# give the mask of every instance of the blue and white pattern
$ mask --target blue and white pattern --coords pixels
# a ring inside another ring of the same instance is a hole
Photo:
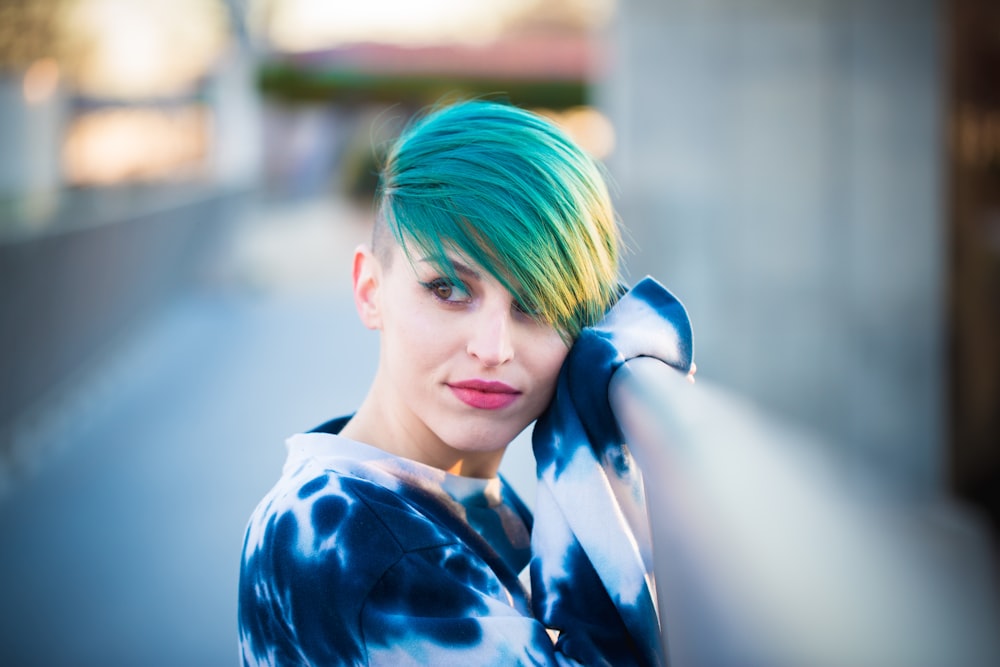
[[[531,618],[526,595],[515,571],[527,565],[530,515],[503,480],[482,480],[477,494],[467,487],[463,505],[445,491],[453,486],[473,486],[477,480],[458,479],[434,468],[388,455],[380,450],[321,431],[293,436],[288,442],[289,455],[280,481],[257,507],[246,533],[240,581],[240,640],[244,665],[448,665],[472,655],[489,656],[483,664],[550,664],[552,645],[542,626]],[[493,538],[500,548],[490,547],[479,531]]]
[[[239,585],[239,636],[243,665],[489,666],[534,665],[664,665],[652,578],[649,534],[640,476],[622,444],[607,401],[607,381],[624,360],[638,355],[654,355],[684,371],[690,364],[691,336],[683,306],[649,278],[625,295],[598,327],[583,331],[562,369],[554,403],[535,427],[534,445],[539,464],[539,494],[534,529],[529,512],[502,479],[470,481],[338,436],[346,417],[288,439],[289,455],[280,479],[252,515],[245,538]],[[530,560],[533,602],[517,576]]]
[[[532,545],[531,577],[535,614],[548,627],[561,630],[560,648],[588,665],[666,665],[658,615],[652,563],[652,542],[641,474],[624,443],[609,402],[608,389],[612,376],[627,360],[641,356],[655,357],[687,374],[693,361],[693,337],[689,319],[683,305],[654,279],[646,278],[625,294],[598,325],[581,332],[561,370],[553,402],[534,427],[533,442],[539,481]]]

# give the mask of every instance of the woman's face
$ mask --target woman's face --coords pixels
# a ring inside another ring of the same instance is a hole
[[[381,331],[380,365],[370,398],[377,401],[384,431],[377,438],[393,438],[393,443],[370,443],[401,453],[401,440],[417,449],[402,454],[449,470],[456,460],[471,458],[498,462],[505,446],[543,411],[552,397],[558,373],[569,348],[555,329],[519,309],[511,294],[486,271],[457,255],[452,257],[460,282],[449,281],[427,259],[416,255],[412,264],[398,245],[393,244],[382,261],[365,249],[355,257],[355,292],[364,324]]]

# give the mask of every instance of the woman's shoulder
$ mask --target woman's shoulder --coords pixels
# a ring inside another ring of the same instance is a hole
[[[407,501],[401,489],[391,489],[343,470],[306,466],[292,475],[283,477],[256,510],[248,528],[247,542],[295,552],[297,558],[324,558],[335,551],[341,559],[352,553],[364,553],[372,560],[388,563],[397,560],[406,552],[454,543],[456,539],[413,504]]]

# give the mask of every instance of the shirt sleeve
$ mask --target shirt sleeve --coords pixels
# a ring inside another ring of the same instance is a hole
[[[694,360],[691,324],[683,305],[661,285],[648,277],[620,298],[600,323],[584,329],[576,340],[560,372],[554,398],[533,429],[533,447],[538,470],[538,486],[532,542],[532,582],[534,613],[542,622],[561,631],[559,650],[587,664],[635,665],[660,667],[667,662],[657,607],[650,524],[642,473],[624,441],[608,397],[608,386],[615,373],[629,358],[652,356],[686,373]]]

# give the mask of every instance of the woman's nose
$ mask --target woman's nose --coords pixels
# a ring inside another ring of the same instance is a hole
[[[508,308],[505,312],[486,313],[474,323],[467,347],[467,353],[476,358],[486,367],[498,367],[514,358],[514,348],[511,329],[511,315]]]

